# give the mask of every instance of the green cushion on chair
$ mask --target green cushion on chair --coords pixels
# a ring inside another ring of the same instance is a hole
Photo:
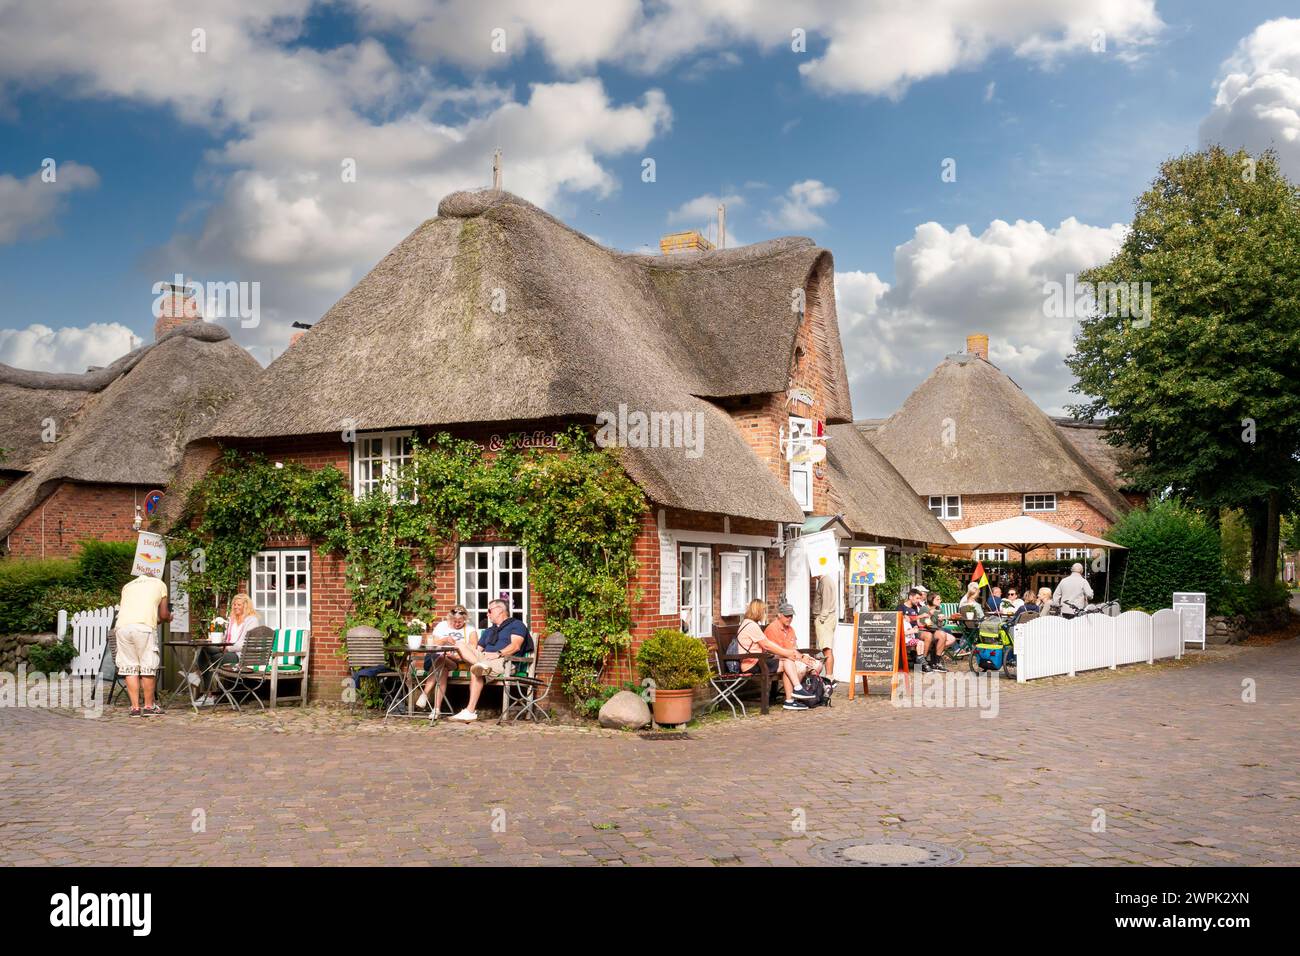
[[[273,652],[303,652],[307,633],[305,629],[280,629],[276,631]],[[287,672],[300,672],[302,668],[302,656],[298,655],[278,658],[277,670],[282,673]],[[268,672],[272,669],[270,665],[259,665],[254,669],[261,672]]]

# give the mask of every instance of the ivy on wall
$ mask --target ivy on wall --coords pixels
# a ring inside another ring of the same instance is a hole
[[[332,466],[313,470],[291,461],[279,467],[260,456],[231,451],[190,491],[178,536],[192,558],[187,590],[201,621],[246,580],[251,557],[274,535],[303,535],[314,541],[321,552],[345,560],[345,582],[354,607],[346,626],[367,623],[400,640],[406,619],[413,615],[430,621],[436,614],[426,581],[421,581],[419,558],[429,579],[441,547],[493,532],[526,548],[532,585],[545,602],[549,627],[567,636],[563,661],[564,689],[580,706],[598,697],[600,672],[610,653],[629,646],[635,568],[634,547],[646,499],[611,454],[595,447],[577,427],[560,437],[556,451],[520,451],[513,443],[491,457],[476,443],[439,434],[428,444],[415,443],[410,463],[395,480],[396,503],[385,490],[354,499],[344,475]]]

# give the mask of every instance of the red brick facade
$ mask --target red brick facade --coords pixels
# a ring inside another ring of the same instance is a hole
[[[34,508],[14,529],[4,543],[9,554],[18,557],[66,557],[76,554],[80,540],[131,541],[137,536],[133,526],[136,503],[143,507],[146,494],[153,489],[143,486],[92,484],[64,481],[44,502]]]
[[[961,495],[961,518],[940,520],[950,532],[994,521],[1015,517],[1026,514],[1052,524],[1097,536],[1103,536],[1112,523],[1079,494],[1067,494],[1057,491],[1055,511],[1023,511],[1023,494]],[[1030,551],[1027,560],[1055,559],[1055,548]],[[922,496],[922,503],[928,505],[928,497]]]

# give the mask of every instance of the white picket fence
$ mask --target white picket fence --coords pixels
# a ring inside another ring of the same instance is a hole
[[[1182,656],[1183,646],[1179,612],[1173,609],[1162,609],[1152,616],[1140,611],[1127,611],[1115,617],[1091,614],[1070,620],[1054,616],[1044,616],[1015,628],[1014,637],[1018,682],[1100,668],[1114,668],[1119,665]]]
[[[71,640],[78,653],[71,665],[71,674],[75,677],[91,677],[99,674],[108,636],[119,606],[112,606],[77,612],[71,616]],[[66,611],[60,610],[58,617],[57,633],[61,639],[68,633],[68,617]]]

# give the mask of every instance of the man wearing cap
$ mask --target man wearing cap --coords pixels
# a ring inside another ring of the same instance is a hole
[[[1052,598],[1052,605],[1060,608],[1063,617],[1070,618],[1082,611],[1093,598],[1093,590],[1083,574],[1083,564],[1074,563],[1070,574],[1059,583]]]
[[[796,633],[792,625],[795,609],[788,601],[784,601],[777,607],[777,616],[764,631],[764,637],[782,649],[778,664],[782,678],[785,700],[783,710],[805,710],[809,708],[801,701],[809,696],[802,691],[802,683],[808,672],[820,673],[823,667],[815,658],[798,652]]]

